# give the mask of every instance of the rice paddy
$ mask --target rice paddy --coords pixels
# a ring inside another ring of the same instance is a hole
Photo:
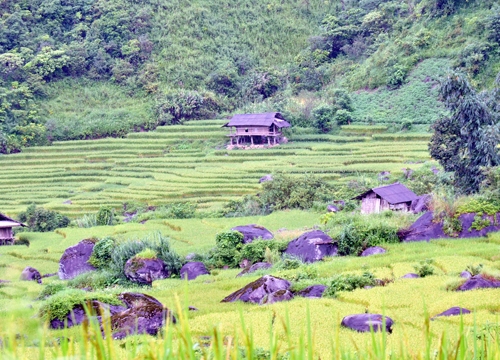
[[[156,131],[132,133],[123,138],[54,142],[52,146],[28,148],[20,154],[0,155],[0,201],[4,213],[14,215],[25,209],[26,205],[33,202],[49,209],[57,210],[71,217],[95,211],[102,205],[120,207],[124,202],[133,200],[151,205],[158,205],[171,202],[188,201],[197,203],[200,211],[216,210],[226,201],[259,191],[259,178],[273,172],[283,171],[293,174],[314,173],[334,183],[345,182],[359,174],[372,174],[387,170],[396,175],[401,174],[404,167],[416,168],[420,163],[429,159],[427,148],[428,134],[381,134],[385,127],[356,126],[346,127],[345,131],[354,131],[367,136],[301,135],[292,135],[287,144],[267,149],[225,150],[227,129],[222,127],[226,120],[189,121],[183,125],[159,127]]]

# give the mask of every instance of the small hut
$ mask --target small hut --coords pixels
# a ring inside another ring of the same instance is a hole
[[[10,245],[14,243],[14,240],[12,230],[13,227],[25,226],[25,225],[6,216],[0,213],[0,245]]]
[[[231,137],[231,145],[249,144],[254,145],[270,145],[268,146],[279,144],[283,138],[282,129],[291,126],[283,117],[279,112],[272,112],[270,113],[248,114],[237,114],[223,127],[230,127],[230,132],[227,136]]]
[[[396,183],[389,185],[373,188],[362,194],[354,198],[362,201],[361,212],[363,214],[378,213],[385,210],[399,211],[406,212],[410,211],[411,202],[419,197],[404,185],[396,181]]]

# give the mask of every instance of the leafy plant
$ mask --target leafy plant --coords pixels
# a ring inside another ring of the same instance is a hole
[[[481,213],[477,213],[474,217],[474,219],[472,223],[470,228],[473,229],[480,231],[481,230],[491,225],[491,222],[489,218],[483,218],[483,216]]]
[[[340,274],[335,276],[331,279],[330,283],[324,292],[322,297],[328,297],[335,298],[338,296],[338,292],[343,291],[353,291],[360,288],[364,288],[366,286],[372,286],[376,285],[375,276],[369,272],[365,272],[361,275],[351,274]]]
[[[482,273],[484,265],[482,264],[475,265],[471,264],[468,264],[465,270],[469,272],[472,276],[480,275]]]
[[[292,255],[287,254],[283,254],[283,255],[280,261],[275,264],[274,268],[277,270],[287,270],[296,269],[303,265],[302,261],[299,257]]]
[[[115,212],[114,208],[109,207],[105,206],[102,206],[99,210],[96,215],[96,224],[99,226],[109,226],[113,225],[114,219],[114,212]]]
[[[33,203],[27,207],[26,211],[20,213],[18,217],[19,221],[26,224],[28,231],[41,232],[45,232],[52,231],[58,228],[62,228],[68,226],[70,222],[69,218],[58,213],[54,211],[48,210],[38,207]]]
[[[110,266],[110,264],[112,253],[115,247],[115,240],[110,237],[106,237],[97,241],[93,248],[93,250],[88,262],[90,264],[96,268],[100,269],[101,268],[106,268]]]
[[[216,267],[221,267],[226,265],[230,267],[237,267],[240,259],[240,251],[243,246],[243,236],[239,231],[227,231],[218,233],[215,240],[216,246],[210,253],[210,264]]]
[[[427,259],[424,261],[422,261],[418,264],[413,266],[417,274],[421,277],[425,277],[431,275],[433,275],[435,270],[433,266],[432,267],[433,260],[431,259]]]
[[[444,217],[443,220],[443,232],[448,235],[453,237],[457,237],[462,230],[463,228],[462,223],[459,218],[454,216],[455,217]]]
[[[398,227],[380,222],[375,223],[366,221],[364,222],[349,223],[344,225],[337,237],[338,239],[338,251],[340,255],[357,255],[362,252],[365,248],[378,245],[385,243],[396,243],[400,241],[397,235]]]
[[[288,243],[274,240],[262,240],[256,239],[250,243],[244,244],[240,252],[240,261],[244,259],[248,260],[252,263],[265,261],[266,253],[274,252],[279,254],[281,252],[286,249],[287,244]],[[268,255],[268,257],[272,257],[272,255]]]
[[[147,248],[138,253],[134,256],[135,258],[144,259],[153,259],[157,258],[157,253],[151,249]]]

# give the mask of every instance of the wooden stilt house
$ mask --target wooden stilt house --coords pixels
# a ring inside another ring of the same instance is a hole
[[[9,245],[14,243],[14,239],[12,229],[14,227],[25,226],[25,225],[6,216],[0,213],[0,245]]]
[[[227,124],[223,125],[230,128],[230,133],[226,136],[229,136],[231,140],[231,145],[249,144],[254,145],[275,145],[280,143],[283,137],[282,130],[283,129],[291,126],[283,117],[279,112],[273,112],[271,113],[247,114],[236,114]]]
[[[352,199],[362,200],[361,209],[361,214],[379,213],[386,210],[409,212],[412,201],[418,198],[418,196],[404,185],[396,181],[396,183],[371,189],[364,193]]]

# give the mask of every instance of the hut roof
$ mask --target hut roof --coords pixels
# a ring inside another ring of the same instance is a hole
[[[26,225],[10,218],[5,215],[0,213],[0,228],[5,228],[21,226],[25,227]]]
[[[368,194],[373,191],[379,196],[387,201],[388,203],[393,204],[408,202],[415,200],[418,196],[404,185],[398,182],[390,185],[388,185],[374,188],[354,198],[360,200]]]
[[[229,127],[234,126],[265,126],[269,127],[273,124],[280,128],[289,127],[291,126],[283,117],[279,112],[272,112],[268,113],[248,114],[238,114],[234,115],[228,123],[224,125]]]

